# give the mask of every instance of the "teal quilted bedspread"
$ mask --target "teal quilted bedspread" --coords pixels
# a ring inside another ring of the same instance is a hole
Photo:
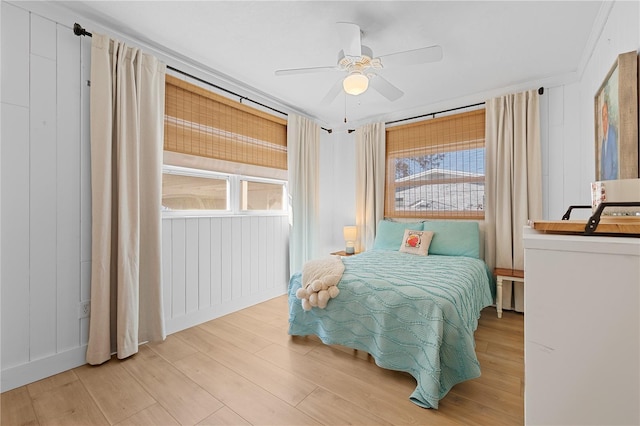
[[[380,367],[409,373],[417,380],[417,387],[410,397],[411,401],[422,407],[437,409],[439,402],[455,384],[480,376],[480,367],[475,352],[474,332],[482,309],[492,304],[491,274],[483,261],[473,258],[435,255],[421,256],[392,251],[377,251],[373,250],[342,259],[346,269],[339,284],[340,294],[330,301],[325,309],[314,308],[305,312],[295,294],[302,282],[300,271],[291,277],[288,296],[290,335],[316,335],[326,344],[337,344],[368,352]]]

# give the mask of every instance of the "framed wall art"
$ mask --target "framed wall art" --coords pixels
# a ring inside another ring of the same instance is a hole
[[[639,178],[639,171],[638,110],[638,53],[633,51],[619,55],[597,92],[594,99],[595,107],[595,171],[596,181]]]

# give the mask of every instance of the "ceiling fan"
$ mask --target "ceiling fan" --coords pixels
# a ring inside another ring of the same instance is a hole
[[[365,92],[370,86],[390,101],[395,101],[405,93],[374,71],[384,68],[421,64],[442,60],[442,48],[437,45],[389,54],[378,57],[374,57],[372,50],[361,43],[361,29],[357,24],[346,22],[337,22],[338,32],[342,47],[338,55],[338,60],[336,66],[326,66],[277,70],[274,75],[279,76],[332,71],[346,72],[347,76],[337,82],[327,94],[322,102],[328,104],[343,90],[347,93],[353,95],[358,95]]]

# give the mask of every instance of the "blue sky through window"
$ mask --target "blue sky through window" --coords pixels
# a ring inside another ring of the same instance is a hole
[[[462,171],[480,174],[484,175],[485,148],[475,148],[477,149],[462,150],[445,153],[445,155],[441,165],[439,168],[450,170]]]

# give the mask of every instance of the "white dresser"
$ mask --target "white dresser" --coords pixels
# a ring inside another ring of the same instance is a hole
[[[525,423],[531,425],[640,425],[640,238],[544,234],[526,227],[524,233],[526,286],[525,290]]]

